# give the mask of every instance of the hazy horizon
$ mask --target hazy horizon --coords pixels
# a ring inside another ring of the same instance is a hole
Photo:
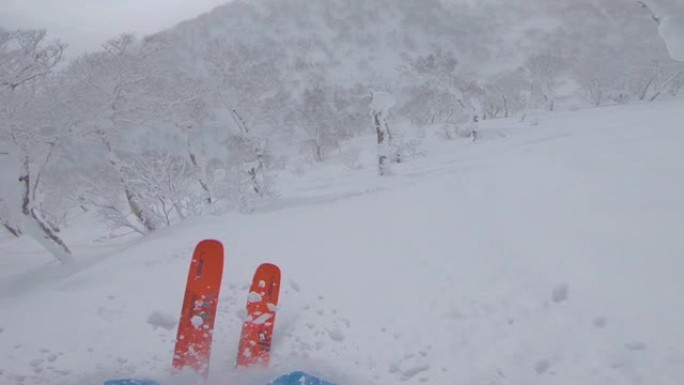
[[[116,1],[106,0],[91,1],[79,0],[65,0],[58,3],[47,0],[3,0],[6,4],[0,8],[0,26],[10,29],[20,28],[25,29],[29,28],[46,29],[52,38],[58,38],[69,45],[66,55],[72,58],[83,52],[95,50],[105,41],[124,32],[132,32],[142,36],[154,33],[169,28],[178,23],[210,11],[217,6],[229,2],[229,0],[197,0],[190,2],[183,0],[163,0]],[[154,12],[162,7],[165,12]]]

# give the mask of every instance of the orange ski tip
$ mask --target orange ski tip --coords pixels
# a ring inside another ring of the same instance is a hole
[[[213,331],[223,271],[223,246],[219,241],[208,239],[199,242],[194,251],[189,268],[188,275],[174,351],[173,362],[173,367],[178,369],[191,368],[201,375],[206,376],[210,359]]]
[[[202,248],[219,249],[223,252],[223,245],[221,241],[214,239],[204,239],[197,243],[196,249],[198,248]]]
[[[275,270],[280,271],[280,270],[279,266],[273,263],[267,262],[263,262],[265,263],[262,263],[258,266],[257,271],[260,269],[264,269]]]

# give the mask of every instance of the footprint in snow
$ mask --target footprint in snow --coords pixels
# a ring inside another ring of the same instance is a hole
[[[607,324],[607,320],[606,317],[596,317],[593,321],[594,326],[597,328],[601,329],[605,328]]]
[[[630,350],[635,351],[642,351],[646,349],[648,347],[645,343],[637,341],[633,341],[625,344],[625,347]]]
[[[300,285],[296,282],[292,280],[289,280],[289,284],[293,291],[294,290],[296,292],[300,292]]]
[[[151,325],[154,329],[158,328],[162,328],[168,330],[175,330],[177,323],[177,317],[171,316],[170,314],[159,311],[154,311],[149,315],[147,319],[147,323]]]
[[[537,362],[534,367],[536,373],[540,375],[548,371],[548,370],[551,366],[551,364],[548,360],[544,359],[538,361]]]
[[[338,342],[345,341],[345,336],[343,332],[337,328],[333,328],[335,329],[328,329],[327,331],[329,336],[331,340]]]
[[[554,303],[559,303],[564,301],[568,299],[569,293],[569,285],[567,284],[561,284],[553,289],[552,294],[552,299]]]
[[[411,380],[413,378],[421,373],[428,371],[430,369],[430,365],[426,364],[424,365],[416,366],[402,371],[400,376],[400,380],[403,382]]]

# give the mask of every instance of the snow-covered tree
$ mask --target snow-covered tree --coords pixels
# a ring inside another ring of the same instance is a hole
[[[439,97],[446,94],[450,100],[447,105],[447,111],[438,114],[450,117],[456,116],[456,112],[465,109],[465,102],[463,92],[465,79],[459,74],[458,61],[452,53],[439,50],[438,51],[424,56],[420,56],[411,62],[407,69],[408,73],[430,89],[434,90],[434,97]]]
[[[225,150],[229,153],[221,157],[227,163],[223,167],[232,169],[236,172],[231,178],[236,180],[236,188],[232,189],[233,199],[239,203],[243,211],[249,211],[253,201],[271,195],[271,178],[269,146],[270,137],[275,128],[281,127],[284,116],[281,112],[287,97],[283,94],[279,68],[276,64],[282,54],[275,44],[268,41],[261,44],[249,44],[214,40],[209,43],[204,57],[208,72],[211,76],[209,82],[212,94],[215,95],[216,107],[222,111],[222,115],[230,117],[229,124],[224,124]]]
[[[368,89],[391,90],[397,98],[391,114],[411,121],[414,125],[441,124],[447,137],[474,135],[476,120],[509,117],[531,108],[557,109],[580,105],[598,105],[654,100],[679,93],[684,82],[678,37],[681,13],[674,0],[650,0],[628,7],[623,0],[504,0],[481,0],[476,3],[459,0],[432,0],[418,3],[413,0],[267,0],[257,3],[245,2],[229,3],[204,16],[140,40],[128,33],[106,42],[100,50],[84,54],[56,71],[65,45],[45,41],[45,32],[0,30],[0,159],[5,189],[0,202],[0,227],[15,236],[28,231],[25,220],[56,231],[72,207],[94,208],[109,222],[145,233],[194,215],[234,208],[250,211],[255,202],[274,194],[273,178],[278,165],[306,142],[314,160],[325,161],[331,149],[341,148],[347,139],[374,131],[377,139],[380,173],[386,173],[396,151],[386,108],[373,109],[368,126]],[[29,198],[28,211],[22,209],[25,196]]]
[[[379,175],[384,176],[390,174],[390,165],[392,161],[392,135],[387,120],[391,108],[395,106],[396,102],[395,96],[388,92],[380,91],[371,91],[370,115],[372,119],[373,126],[376,133],[376,140],[378,159],[378,171]]]
[[[317,162],[321,162],[325,160],[327,151],[338,147],[340,139],[337,132],[337,128],[338,113],[334,109],[330,95],[331,91],[328,88],[318,85],[304,90],[300,104],[295,112],[294,123],[301,127],[306,137],[306,146],[310,148],[313,159]]]
[[[483,118],[489,119],[502,118],[507,118],[518,112],[523,111],[528,105],[527,91],[531,86],[526,79],[522,70],[518,69],[513,71],[508,71],[489,77],[486,81],[482,89],[483,93],[482,98]]]
[[[71,251],[58,235],[59,229],[47,217],[41,207],[42,181],[54,154],[69,134],[69,127],[61,126],[62,121],[54,116],[59,113],[59,102],[47,94],[47,78],[61,61],[65,45],[58,41],[46,42],[46,30],[23,30],[11,31],[0,29],[0,143],[7,147],[1,181],[3,191],[0,197],[0,224],[14,235],[25,233],[31,236],[44,246],[56,258],[63,262],[71,260]]]
[[[127,159],[131,149],[138,148],[132,137],[141,134],[132,130],[145,127],[140,115],[146,112],[141,108],[144,85],[153,75],[150,68],[146,67],[138,54],[138,47],[133,34],[124,34],[105,43],[101,51],[83,55],[70,65],[67,75],[73,81],[71,85],[73,102],[82,108],[83,123],[82,130],[105,155],[106,162],[101,165],[112,169],[117,176],[118,190],[123,193],[130,213],[137,223],[130,223],[130,227],[142,232],[154,231],[159,225],[150,207],[143,205],[139,192],[135,190],[134,177],[128,170],[132,170]],[[118,206],[92,201],[91,203],[105,211]],[[125,219],[130,216],[121,214]]]
[[[529,57],[524,64],[528,81],[532,84],[531,91],[533,100],[538,105],[543,105],[549,112],[555,109],[557,95],[556,94],[559,84],[560,77],[567,66],[567,61],[561,56],[551,53],[542,53]]]
[[[119,204],[115,194],[101,195],[97,189],[84,195],[107,219],[118,218],[116,223],[143,233],[154,231],[170,223],[169,207],[174,213],[174,218],[184,219],[188,214],[178,200],[177,196],[182,184],[190,181],[181,178],[203,182],[196,167],[187,166],[192,162],[192,152],[188,155],[188,142],[182,131],[193,112],[192,106],[198,104],[196,89],[179,79],[178,75],[160,64],[156,55],[158,47],[139,43],[132,34],[124,34],[105,43],[101,51],[84,55],[72,63],[65,73],[65,77],[70,81],[71,101],[81,108],[82,120],[79,127],[83,135],[91,140],[91,146],[102,156],[93,155],[91,161],[93,169],[85,176],[99,181],[89,186],[101,186],[105,175],[108,187],[119,192],[118,197],[126,204]],[[151,177],[155,172],[161,175]]]

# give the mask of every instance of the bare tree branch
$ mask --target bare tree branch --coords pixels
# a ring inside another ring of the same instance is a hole
[[[637,1],[641,8],[648,10],[651,15],[651,18],[659,25],[661,21],[661,19],[654,11],[650,5],[643,1]]]

